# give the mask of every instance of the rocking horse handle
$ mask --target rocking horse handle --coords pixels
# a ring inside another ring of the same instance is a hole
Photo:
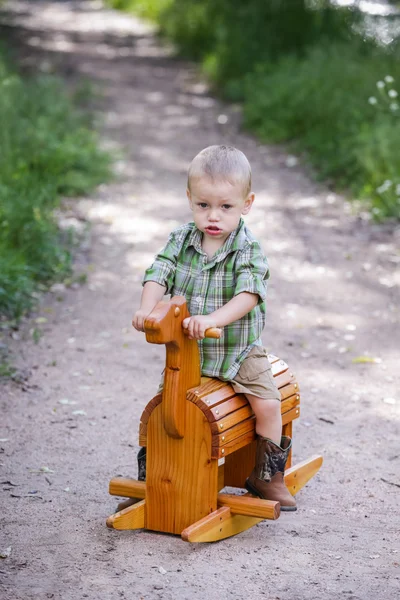
[[[207,338],[220,339],[220,338],[222,334],[222,329],[218,328],[210,328],[205,331],[205,338]],[[188,330],[184,328],[183,331],[185,335],[188,335]]]

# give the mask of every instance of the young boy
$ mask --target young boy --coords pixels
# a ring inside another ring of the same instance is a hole
[[[269,276],[268,264],[260,246],[240,217],[249,213],[255,197],[251,189],[251,167],[245,155],[236,148],[216,145],[205,148],[192,161],[188,169],[187,194],[194,221],[178,228],[171,233],[166,245],[155,258],[154,264],[145,272],[140,308],[133,317],[133,327],[142,332],[146,318],[166,293],[185,297],[191,317],[183,321],[190,337],[198,340],[201,358],[202,375],[219,378],[230,382],[235,390],[246,395],[256,417],[257,447],[256,464],[246,483],[246,489],[264,499],[280,501],[282,510],[296,510],[296,502],[285,486],[283,474],[291,444],[290,437],[281,437],[282,429],[280,395],[274,382],[266,351],[261,344],[260,336],[265,324],[266,283]],[[204,339],[206,329],[213,327],[225,328],[221,339]],[[145,478],[144,448],[139,453],[139,478]]]

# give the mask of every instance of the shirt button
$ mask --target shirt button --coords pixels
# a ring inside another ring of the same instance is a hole
[[[198,296],[195,298],[196,303],[197,302],[198,303],[202,302],[202,297]]]

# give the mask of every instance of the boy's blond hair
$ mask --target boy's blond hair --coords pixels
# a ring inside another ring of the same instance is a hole
[[[244,153],[232,146],[218,145],[213,145],[204,149],[195,156],[190,165],[188,171],[188,181],[187,186],[190,192],[190,184],[193,179],[197,179],[205,176],[209,177],[212,181],[220,179],[228,181],[233,184],[240,184],[243,188],[245,198],[251,192],[251,169],[250,164]]]

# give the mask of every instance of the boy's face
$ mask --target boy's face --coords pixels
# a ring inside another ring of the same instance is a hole
[[[211,240],[219,241],[221,246],[225,241],[231,232],[235,230],[239,223],[241,216],[247,214],[250,210],[254,200],[253,192],[245,196],[241,185],[237,184],[232,184],[226,180],[213,181],[206,176],[194,179],[191,183],[191,191],[187,190],[187,194],[190,206],[192,210],[195,224],[199,230],[203,232],[204,236]]]

